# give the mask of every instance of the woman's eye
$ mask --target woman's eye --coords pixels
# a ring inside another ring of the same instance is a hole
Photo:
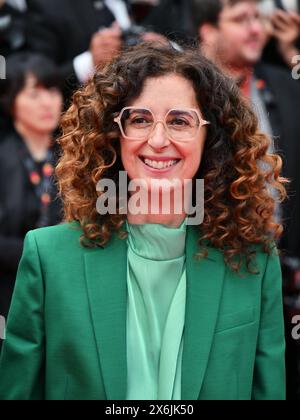
[[[170,121],[169,120],[169,125],[174,126],[187,126],[189,125],[188,121],[185,120],[180,118],[175,118],[177,119],[174,119]]]
[[[147,118],[141,117],[136,117],[131,120],[130,121],[131,124],[141,125],[145,124],[149,124],[151,122],[146,119]]]

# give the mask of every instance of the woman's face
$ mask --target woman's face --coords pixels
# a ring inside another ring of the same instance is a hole
[[[29,132],[31,131],[37,134],[51,134],[58,126],[62,109],[62,93],[56,88],[46,88],[38,84],[36,78],[30,74],[26,79],[24,88],[20,91],[15,100],[13,112],[13,116],[15,124],[20,127],[21,126]]]
[[[204,125],[196,134],[196,136],[188,141],[182,142],[170,139],[164,125],[159,123],[157,125],[149,138],[141,140],[131,140],[121,137],[121,152],[123,165],[131,180],[143,180],[150,186],[153,179],[179,180],[183,183],[186,180],[190,180],[194,178],[199,168],[204,148],[206,133],[206,128]],[[201,111],[197,102],[196,95],[192,83],[183,77],[173,74],[165,76],[147,79],[141,95],[128,105],[131,107],[144,108],[150,109],[157,120],[163,120],[169,111],[175,109],[197,109],[202,117]]]

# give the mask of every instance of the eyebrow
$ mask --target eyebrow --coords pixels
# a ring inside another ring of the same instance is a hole
[[[132,109],[127,109],[127,111],[130,115],[131,112],[146,113],[150,112],[150,110],[146,108],[130,108]]]
[[[168,112],[171,114],[176,115],[182,115],[182,114],[186,115],[190,115],[190,111],[185,109],[181,109],[180,108],[176,109],[172,109]]]

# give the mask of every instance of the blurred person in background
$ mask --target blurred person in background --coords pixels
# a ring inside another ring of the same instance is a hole
[[[48,59],[38,56],[30,56],[25,53],[19,53],[7,60],[7,79],[0,81],[0,105],[11,124],[0,144],[0,314],[6,317],[8,312],[14,285],[18,264],[22,254],[24,237],[29,230],[39,227],[58,224],[61,220],[61,204],[56,198],[56,188],[54,184],[53,175],[57,157],[52,134],[57,127],[60,119],[62,104],[62,97],[57,69]]]
[[[29,50],[44,54],[53,60],[60,68],[62,76],[66,81],[66,93],[67,97],[78,87],[78,83],[85,83],[92,74],[95,66],[102,65],[118,55],[124,43],[128,40],[139,39],[149,41],[165,40],[161,35],[153,33],[132,34],[133,23],[129,11],[129,4],[127,0],[32,0],[28,0],[28,28],[27,33]]]
[[[299,13],[300,7],[300,0],[262,0],[259,5],[261,12],[266,19],[267,26],[270,38],[264,52],[264,60],[276,65],[280,65],[289,69],[294,67],[294,57],[300,54],[300,17]]]
[[[245,96],[251,100],[259,120],[261,129],[273,138],[275,151],[283,157],[283,176],[288,178],[292,181],[289,187],[289,200],[281,206],[281,215],[285,228],[279,247],[282,252],[282,263],[284,268],[288,258],[300,258],[300,199],[299,195],[300,187],[299,163],[300,147],[300,129],[298,112],[300,104],[300,88],[297,82],[292,79],[291,74],[283,69],[273,66],[260,63],[267,36],[264,20],[259,11],[257,1],[253,0],[193,0],[193,14],[197,31],[201,41],[202,51],[229,75],[235,78]],[[289,370],[289,375],[294,376],[297,371],[296,363],[292,362],[292,366]],[[287,335],[292,328],[291,318],[287,322]]]
[[[26,5],[25,0],[0,0],[0,56],[7,58],[8,56],[24,49],[26,40],[25,33],[25,15]],[[1,141],[1,133],[5,128],[5,119],[2,113],[0,111],[0,143]],[[5,69],[1,68],[0,71],[0,79],[5,77]],[[0,65],[3,66],[4,61],[1,59]]]

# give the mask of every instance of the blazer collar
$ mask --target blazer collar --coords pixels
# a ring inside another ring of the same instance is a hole
[[[120,240],[115,234],[109,244],[103,249],[86,250],[85,255],[85,271],[92,318],[99,358],[100,367],[103,377],[108,400],[126,400],[127,374],[126,333],[127,305],[127,249],[126,240]],[[188,227],[187,242],[187,294],[182,373],[182,400],[194,400],[198,398],[200,393],[208,362],[218,315],[223,286],[225,271],[222,254],[212,247],[208,247],[209,257],[199,261],[194,258],[199,234],[194,227]]]

